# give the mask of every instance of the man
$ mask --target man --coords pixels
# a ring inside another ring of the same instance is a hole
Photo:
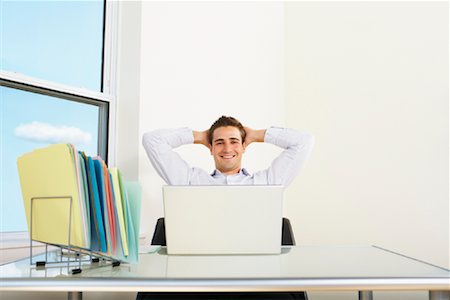
[[[312,135],[287,128],[271,127],[267,129],[256,130],[243,126],[239,121],[232,117],[221,116],[207,131],[194,131],[188,128],[170,129],[164,129],[146,133],[143,138],[143,145],[151,162],[160,176],[170,185],[281,185],[286,186],[290,184],[306,161],[312,149],[314,140]],[[251,174],[245,169],[241,167],[242,158],[246,148],[253,142],[267,142],[285,149],[272,163],[268,169]],[[201,144],[209,148],[215,163],[215,170],[211,174],[202,169],[189,166],[173,149],[185,144],[193,144]]]
[[[221,116],[207,131],[194,131],[188,128],[170,129],[164,129],[146,133],[143,137],[143,145],[151,162],[160,176],[170,185],[281,185],[286,186],[290,184],[306,161],[312,149],[314,140],[312,135],[305,133],[301,133],[292,129],[272,127],[268,129],[256,130],[243,126],[239,121],[232,117]],[[137,300],[157,299],[164,300],[186,299],[217,300],[240,299],[292,299],[303,300],[308,299],[307,294],[302,292],[290,293],[216,293],[188,294],[165,293],[161,294],[149,293],[138,293]],[[267,142],[285,149],[272,163],[269,168],[250,175],[248,171],[241,167],[242,158],[246,148],[253,142]],[[215,163],[215,170],[211,174],[202,169],[189,166],[173,149],[183,145],[192,143],[201,144],[209,148]],[[162,224],[159,229],[164,231]]]

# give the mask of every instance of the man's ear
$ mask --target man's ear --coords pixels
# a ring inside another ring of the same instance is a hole
[[[211,156],[212,154],[213,156],[212,149],[212,145],[210,144],[209,143],[207,147],[209,148]]]
[[[244,141],[242,144],[243,148],[244,151],[242,152],[245,152],[247,145]]]

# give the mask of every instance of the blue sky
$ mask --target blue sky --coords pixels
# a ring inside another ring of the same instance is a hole
[[[100,91],[102,33],[103,27],[103,2],[98,0],[86,1],[9,1],[1,0],[1,65],[2,69],[17,72],[35,77],[70,85]]]
[[[0,0],[0,69],[76,87],[100,91],[103,23],[103,1],[10,1]],[[4,87],[0,87],[1,122],[0,126],[1,140],[0,231],[26,231],[26,224],[16,165],[17,156],[37,148],[44,147],[50,143],[65,142],[73,143],[81,150],[92,156],[97,155],[98,110],[96,106],[73,102]]]

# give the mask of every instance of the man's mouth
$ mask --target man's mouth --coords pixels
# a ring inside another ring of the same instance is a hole
[[[224,159],[231,159],[235,157],[237,155],[221,155],[220,157]]]

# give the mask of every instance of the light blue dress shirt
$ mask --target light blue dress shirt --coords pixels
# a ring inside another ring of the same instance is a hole
[[[152,164],[158,173],[165,181],[168,185],[281,185],[288,186],[299,172],[309,156],[313,147],[314,139],[311,134],[299,132],[293,129],[276,127],[271,127],[267,130],[264,138],[264,142],[270,143],[285,149],[282,153],[278,155],[267,169],[250,174],[243,167],[238,174],[226,175],[216,169],[212,174],[200,168],[191,167],[173,149],[186,144],[191,144],[194,142],[193,131],[187,127],[175,129],[162,129],[145,133],[143,137],[143,145]]]

